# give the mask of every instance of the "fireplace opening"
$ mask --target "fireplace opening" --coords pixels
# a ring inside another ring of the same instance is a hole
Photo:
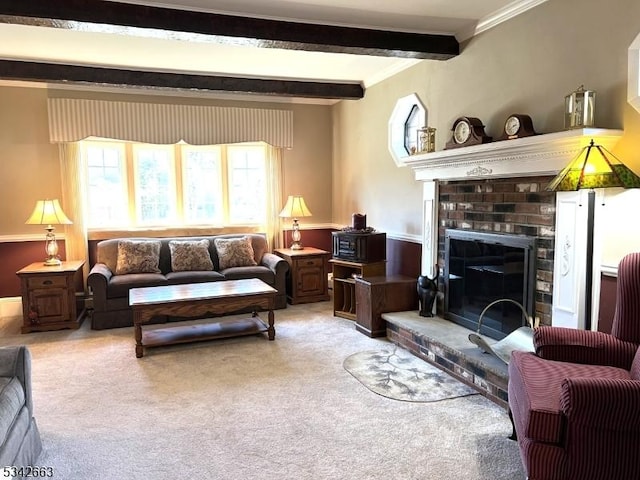
[[[477,330],[479,317],[484,308],[490,303],[501,298],[509,298],[521,304],[530,316],[534,316],[534,302],[536,270],[536,237],[482,232],[469,230],[445,229],[445,257],[444,280],[445,293],[444,306],[444,317],[471,330]],[[495,339],[500,340],[525,323],[521,309],[509,302],[501,302],[485,312],[480,333]]]

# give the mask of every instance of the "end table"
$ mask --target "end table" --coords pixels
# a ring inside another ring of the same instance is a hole
[[[75,329],[79,328],[84,318],[85,310],[76,298],[76,282],[82,280],[82,268],[85,261],[65,261],[59,266],[44,266],[42,262],[33,263],[16,272],[21,282],[23,317],[22,333],[27,333],[35,331],[46,331],[70,328]]]
[[[279,249],[275,249],[274,253],[287,261],[290,267],[290,270],[287,276],[287,297],[290,304],[295,304],[325,301],[330,299],[328,291],[328,260],[331,254],[326,251],[311,247],[306,247],[301,250],[294,250],[285,248]]]
[[[398,275],[384,275],[359,278],[355,279],[356,313],[356,330],[370,337],[386,337],[386,322],[382,317],[382,313],[401,311],[418,310],[417,278]]]

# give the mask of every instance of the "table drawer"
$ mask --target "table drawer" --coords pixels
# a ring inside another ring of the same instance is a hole
[[[297,259],[297,266],[302,267],[322,267],[324,263],[324,259],[321,257],[315,257],[311,258]]]
[[[40,288],[58,288],[67,286],[67,278],[64,276],[38,276],[27,278],[27,285],[29,289]]]

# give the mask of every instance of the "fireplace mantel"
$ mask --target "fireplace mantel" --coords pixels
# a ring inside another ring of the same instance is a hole
[[[591,139],[608,149],[612,149],[623,134],[623,130],[599,129],[592,128],[570,130],[510,140],[498,141],[484,144],[409,156],[402,158],[401,166],[408,166],[414,170],[416,180],[425,182],[437,180],[441,181],[484,178],[497,178],[548,175],[555,175],[577,155],[581,148],[587,145]]]

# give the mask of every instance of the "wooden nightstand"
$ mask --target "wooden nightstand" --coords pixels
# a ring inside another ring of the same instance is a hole
[[[330,298],[328,292],[328,260],[330,256],[329,252],[311,247],[306,247],[302,250],[280,249],[275,249],[274,253],[287,261],[290,266],[290,270],[287,276],[287,297],[290,304],[296,304],[323,301],[328,301]]]
[[[45,331],[69,328],[75,329],[79,328],[84,318],[84,307],[78,305],[76,297],[76,282],[82,278],[82,268],[85,261],[67,261],[58,266],[44,266],[42,262],[37,262],[23,268],[16,273],[20,278],[21,282],[23,313],[23,320],[22,333],[27,333],[35,331]]]

